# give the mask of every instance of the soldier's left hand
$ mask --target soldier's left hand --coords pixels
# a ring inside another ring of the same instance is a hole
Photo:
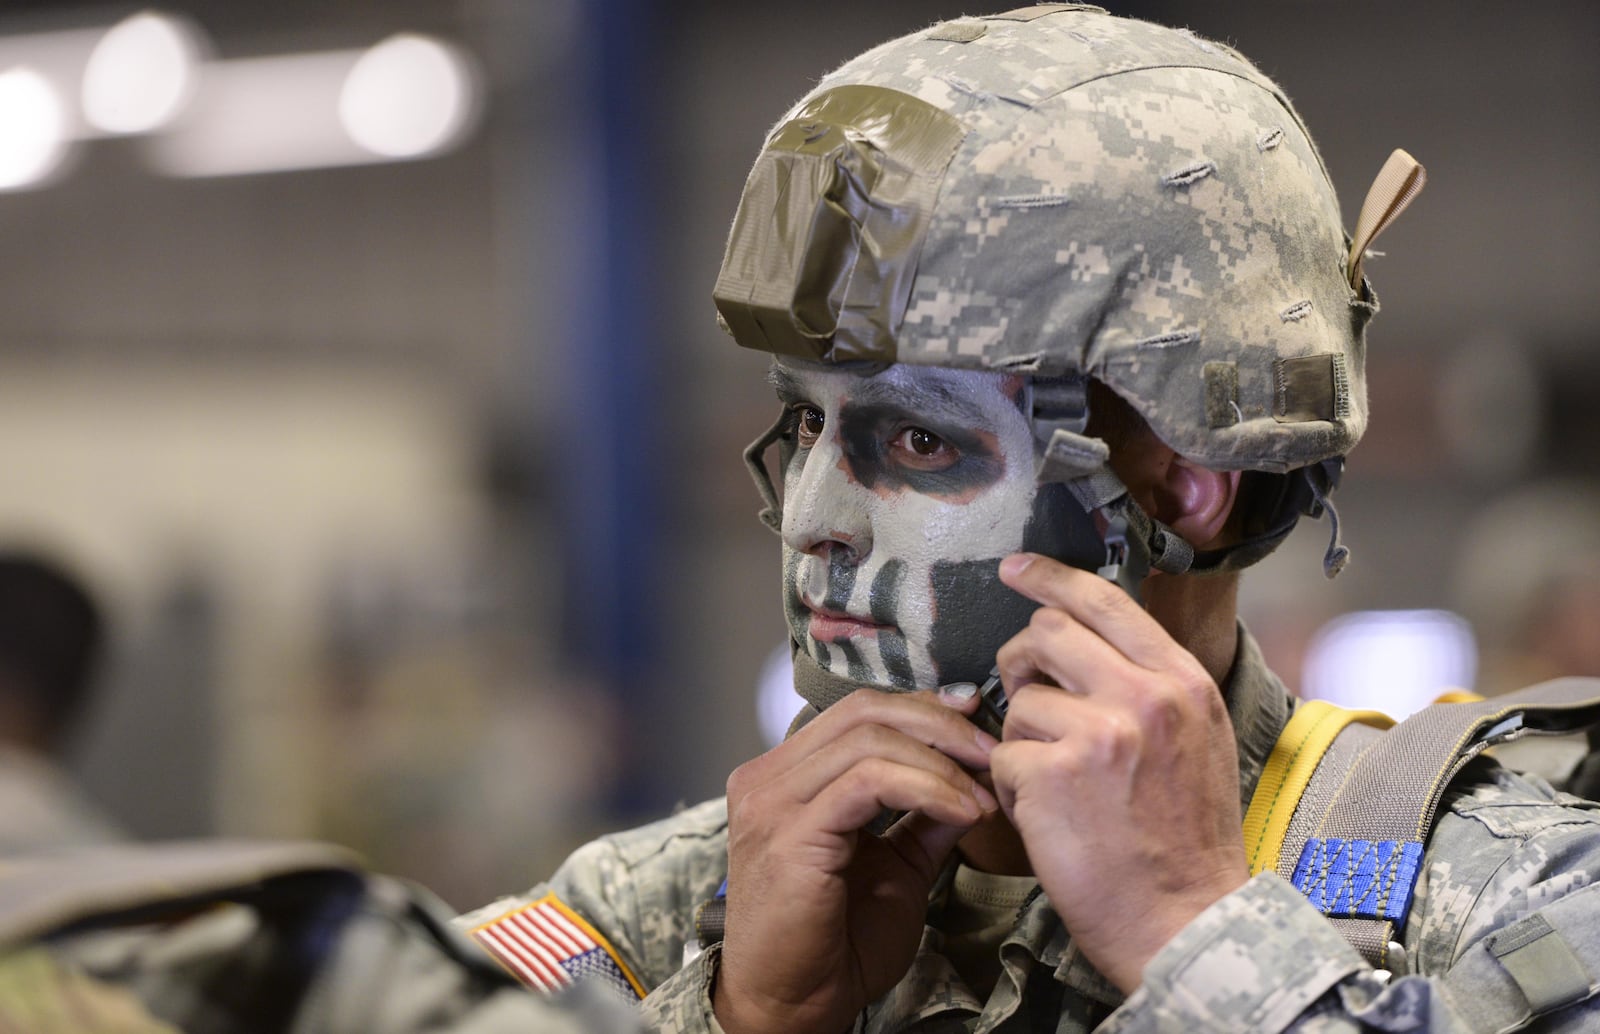
[[[1203,667],[1124,591],[1097,575],[1029,554],[1018,554],[1001,563],[1004,583],[1042,605],[1026,628],[1004,646],[997,657],[1010,704],[1002,741],[990,758],[998,799],[1023,839],[1034,873],[1080,949],[1104,975],[1127,993],[1139,985],[1144,964],[1198,913],[1249,879],[1241,828],[1238,767],[1234,737],[1220,692]]]

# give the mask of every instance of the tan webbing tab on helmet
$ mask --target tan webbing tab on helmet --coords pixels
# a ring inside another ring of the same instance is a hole
[[[1343,355],[1336,353],[1323,353],[1296,358],[1275,360],[1273,365],[1274,387],[1274,418],[1280,422],[1331,421],[1346,419],[1350,413],[1348,379]]]
[[[1238,404],[1239,380],[1237,363],[1229,361],[1206,362],[1201,370],[1205,387],[1205,407],[1208,426],[1212,428],[1230,427],[1242,421],[1242,412]]]
[[[1361,280],[1361,266],[1365,251],[1377,236],[1399,216],[1426,184],[1426,169],[1403,149],[1396,149],[1388,158],[1371,186],[1361,209],[1351,243],[1348,261],[1350,287],[1357,288]]]

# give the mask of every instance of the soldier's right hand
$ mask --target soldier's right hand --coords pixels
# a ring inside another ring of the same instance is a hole
[[[965,832],[999,805],[970,773],[986,770],[995,739],[966,720],[978,699],[926,691],[902,695],[862,689],[827,710],[775,749],[737,768],[728,780],[729,868],[725,932],[713,997],[715,1013],[726,1034],[847,1031],[862,1008],[888,991],[907,972],[921,938],[928,894],[945,858]],[[881,837],[864,829],[886,809],[907,813]]]

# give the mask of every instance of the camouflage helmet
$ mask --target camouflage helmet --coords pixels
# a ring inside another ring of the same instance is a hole
[[[1190,33],[1109,15],[1097,6],[1057,3],[944,23],[872,49],[823,79],[771,132],[746,184],[714,293],[720,321],[741,346],[828,362],[870,360],[1025,373],[1038,378],[1096,378],[1124,398],[1177,453],[1208,468],[1285,472],[1319,465],[1318,489],[1295,506],[1317,513],[1342,458],[1365,430],[1364,328],[1377,306],[1342,227],[1338,200],[1312,141],[1282,90],[1234,51]]]

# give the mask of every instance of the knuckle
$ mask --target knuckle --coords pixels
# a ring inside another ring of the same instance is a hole
[[[878,757],[866,757],[857,762],[842,773],[837,781],[841,788],[849,796],[854,797],[861,794],[874,794],[882,787],[888,777],[889,763]]]
[[[1057,743],[1047,756],[1044,768],[1050,782],[1058,786],[1070,787],[1080,781],[1082,774],[1092,766],[1094,749],[1092,744],[1062,741]]]
[[[1043,606],[1035,610],[1029,621],[1029,627],[1041,634],[1052,635],[1064,631],[1071,623],[1070,617],[1063,611],[1055,607]]]
[[[1091,724],[1087,741],[1098,763],[1114,763],[1129,756],[1142,737],[1138,725],[1122,712],[1113,712],[1104,715]]]
[[[846,749],[859,754],[870,756],[880,754],[887,749],[893,733],[884,726],[873,723],[858,725],[849,730],[838,742]]]
[[[1025,666],[1029,653],[1028,632],[1024,630],[1003,644],[996,654],[996,662],[1003,674],[1007,674]]]
[[[760,826],[760,818],[769,810],[761,806],[762,795],[758,790],[744,795],[736,800],[730,797],[728,807],[729,825],[730,831],[746,831]]]
[[[857,689],[836,703],[833,709],[838,711],[841,715],[853,719],[857,719],[870,710],[874,702],[875,691],[864,689]]]
[[[1136,697],[1134,706],[1141,724],[1145,727],[1161,733],[1176,728],[1182,723],[1189,708],[1189,696],[1178,687],[1178,692],[1164,692],[1160,691],[1140,694]]]
[[[1127,609],[1132,603],[1132,598],[1116,585],[1104,579],[1096,578],[1084,588],[1079,598],[1079,603],[1090,625],[1110,620],[1118,620],[1128,613]]]
[[[1194,670],[1190,670],[1175,674],[1171,679],[1170,696],[1184,707],[1200,714],[1210,714],[1223,709],[1221,696],[1208,674],[1196,666]]]
[[[730,806],[735,802],[743,799],[759,785],[755,761],[749,761],[733,769],[726,782],[726,794],[730,802]]]

